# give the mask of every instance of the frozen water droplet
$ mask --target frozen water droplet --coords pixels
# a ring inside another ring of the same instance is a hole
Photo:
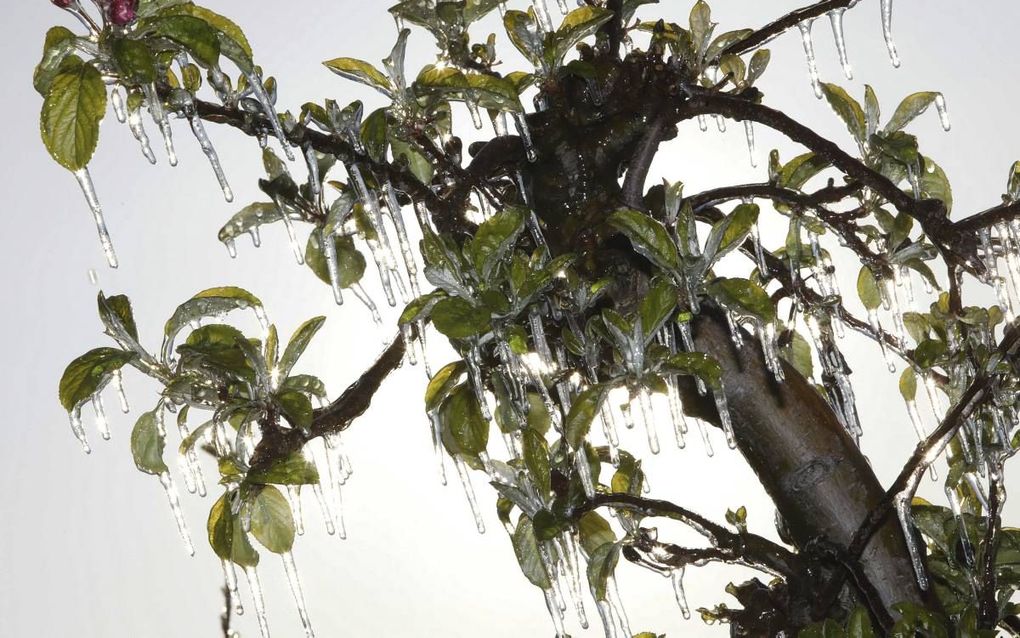
[[[171,476],[168,472],[162,472],[158,477],[161,485],[165,492],[181,538],[189,555],[193,556],[195,552],[180,503],[177,491]]]
[[[111,102],[115,116],[119,123],[124,124],[127,120],[127,112],[121,90],[119,86],[115,84],[110,92]]]
[[[707,132],[708,126],[707,117],[703,114],[699,114],[697,117],[697,121],[699,128],[702,132]]]
[[[553,589],[545,589],[543,592],[547,608],[554,627],[556,638],[568,638],[564,625],[561,611],[558,606]]]
[[[234,613],[238,615],[243,615],[244,611],[238,590],[237,579],[234,564],[226,560],[221,560],[221,565],[224,575],[224,581],[226,588],[230,595],[230,599],[234,604]]]
[[[638,393],[638,401],[642,416],[643,424],[646,430],[646,434],[650,451],[654,454],[659,454],[661,449],[655,424],[655,419],[654,410],[649,392],[646,388],[642,388]]]
[[[814,48],[812,33],[812,27],[815,19],[809,19],[798,24],[798,28],[801,34],[802,42],[812,87],[817,98],[821,99],[823,94]]]
[[[140,109],[136,109],[128,112],[128,125],[131,132],[139,144],[144,157],[154,166],[157,162],[156,156],[152,150],[150,141],[144,127]]]
[[[95,269],[89,268],[87,272],[90,284],[94,286],[98,285],[98,276]]]
[[[113,373],[111,382],[117,394],[122,412],[126,414],[130,412],[130,407],[123,384],[123,376],[121,370],[117,370]]]
[[[382,319],[380,314],[378,308],[370,296],[361,285],[359,282],[352,285],[351,289],[354,294],[366,307],[370,312],[373,322],[378,326],[382,326]]]
[[[893,0],[881,0],[881,12],[883,36],[887,47],[891,63],[896,68],[900,67],[901,63],[893,37],[892,28],[892,22]]]
[[[935,104],[936,108],[942,128],[947,132],[951,130],[951,123],[948,112],[944,95],[942,93],[938,93],[935,98]]]
[[[75,407],[69,414],[69,418],[73,434],[80,443],[85,453],[90,454],[91,452],[91,448],[88,442],[80,414],[80,407]]]
[[[86,199],[92,213],[104,254],[110,267],[117,268],[118,262],[105,220],[103,209],[98,199],[91,176],[87,167],[73,172]]]
[[[749,120],[745,120],[744,125],[750,161],[751,167],[756,168],[757,166],[757,153],[755,143],[755,135],[753,122]]]
[[[726,132],[727,128],[726,122],[724,117],[720,115],[712,115],[715,121],[719,132],[724,133]]]
[[[230,238],[225,240],[224,244],[231,259],[236,259],[237,255],[237,250],[236,243],[234,239]]]

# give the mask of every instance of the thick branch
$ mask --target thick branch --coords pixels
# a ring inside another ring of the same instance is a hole
[[[978,627],[982,629],[994,629],[998,621],[999,613],[997,583],[997,561],[1001,535],[1002,520],[1001,516],[1002,498],[1004,491],[1001,484],[1002,467],[1000,463],[997,467],[989,468],[992,479],[989,486],[988,511],[984,541],[984,551],[979,572],[980,586],[978,593]]]

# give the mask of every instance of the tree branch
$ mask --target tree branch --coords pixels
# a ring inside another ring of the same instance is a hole
[[[798,9],[770,23],[741,40],[730,45],[720,52],[716,59],[728,54],[741,54],[751,50],[769,41],[806,20],[816,18],[835,10],[849,8],[858,0],[826,0]]]
[[[994,629],[999,619],[999,608],[997,596],[997,559],[1001,536],[1002,520],[1001,516],[1002,498],[1005,489],[1002,483],[1002,462],[988,468],[990,476],[988,513],[983,544],[984,550],[979,573],[980,585],[978,592],[978,629]]]

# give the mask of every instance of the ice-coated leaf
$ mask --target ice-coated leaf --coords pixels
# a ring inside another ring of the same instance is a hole
[[[466,26],[484,17],[498,7],[503,0],[466,0],[463,11],[463,19]]]
[[[670,273],[677,273],[680,265],[676,246],[665,227],[658,221],[639,211],[627,208],[621,208],[614,212],[608,219],[608,223],[628,237],[637,252],[650,260],[654,264]]]
[[[114,372],[137,357],[135,353],[113,348],[97,348],[88,352],[71,362],[64,371],[59,384],[59,398],[62,406],[69,411],[87,401],[109,381]]]
[[[111,48],[114,59],[123,77],[130,82],[136,84],[150,84],[155,82],[157,73],[155,57],[144,41],[125,38],[116,38],[112,43]]]
[[[370,158],[380,163],[385,161],[388,144],[388,127],[385,107],[374,111],[363,121],[360,132],[360,138]]]
[[[578,523],[578,530],[581,546],[588,555],[592,555],[596,549],[608,543],[614,543],[617,539],[608,521],[596,512],[589,512],[583,514]]]
[[[289,341],[278,364],[278,372],[281,378],[287,378],[294,365],[301,356],[311,341],[327,319],[323,316],[318,316],[307,321],[299,327]]]
[[[879,285],[871,269],[867,266],[862,266],[858,277],[857,286],[858,294],[865,308],[869,310],[874,310],[882,305],[882,300]]]
[[[692,8],[689,19],[690,32],[695,50],[700,54],[706,51],[711,36],[716,24],[711,21],[711,10],[708,4],[703,0],[698,0]]]
[[[159,475],[169,470],[163,459],[163,453],[165,445],[164,437],[160,435],[155,412],[151,411],[143,414],[138,418],[133,428],[130,439],[131,449],[135,465],[139,471],[153,475]]]
[[[404,325],[428,319],[436,303],[449,296],[444,290],[435,290],[413,300],[406,306],[399,319],[399,324]]]
[[[604,544],[595,549],[590,556],[587,570],[587,574],[593,595],[597,601],[604,601],[607,596],[607,583],[609,578],[613,576],[619,560],[621,550],[620,545],[614,542]]]
[[[548,590],[551,586],[551,580],[542,560],[537,539],[535,535],[532,520],[522,515],[515,530],[512,541],[515,553],[523,573],[531,583],[542,590]]]
[[[425,403],[426,411],[430,412],[438,408],[460,382],[466,370],[466,364],[462,361],[456,361],[445,366],[434,375],[428,384],[425,395]]]
[[[703,273],[725,255],[741,245],[750,233],[759,216],[759,207],[755,204],[740,204],[728,215],[714,224],[704,247],[701,270]]]
[[[218,31],[201,18],[183,14],[162,16],[145,21],[145,27],[151,30],[154,35],[173,41],[187,50],[195,60],[207,68],[216,68],[220,57],[221,47]]]
[[[842,88],[837,85],[829,83],[822,83],[822,89],[825,97],[832,108],[845,123],[854,139],[861,144],[865,143],[868,137],[866,117],[861,105]]]
[[[243,567],[256,567],[259,562],[259,555],[248,539],[243,529],[240,517],[233,514],[231,506],[231,499],[236,493],[229,490],[215,502],[211,509],[207,523],[208,538],[211,547],[219,558],[231,561]]]
[[[576,450],[581,446],[591,427],[592,422],[598,413],[605,398],[611,386],[607,384],[597,384],[585,390],[575,399],[567,416],[565,427],[565,436],[569,446]]]
[[[813,369],[812,348],[810,344],[800,333],[795,330],[790,331],[791,337],[789,342],[780,349],[780,355],[807,379],[811,379],[813,375]]]
[[[229,19],[204,7],[198,6],[190,2],[185,2],[160,12],[161,15],[187,15],[203,20],[216,31],[220,45],[220,52],[237,65],[242,72],[250,72],[253,67],[253,52],[250,44],[240,27]]]
[[[760,285],[747,279],[735,278],[721,278],[712,282],[708,287],[709,293],[726,308],[735,311],[740,314],[753,317],[762,322],[769,323],[776,319],[776,311],[769,295]]]
[[[221,242],[226,242],[235,239],[243,234],[251,232],[260,226],[282,220],[282,214],[277,206],[271,203],[254,203],[247,206],[237,213],[220,229],[218,237]]]
[[[504,16],[504,26],[513,45],[536,67],[542,65],[544,60],[544,47],[543,38],[533,9],[529,9],[527,13],[516,10],[507,10]]]
[[[713,388],[719,388],[722,372],[721,366],[715,359],[705,353],[697,352],[680,352],[667,357],[665,364],[669,372],[697,376],[708,385]]]
[[[746,79],[747,84],[752,85],[764,74],[771,60],[771,52],[767,49],[758,49],[752,56],[748,66],[747,78]]]
[[[544,495],[549,493],[551,489],[551,470],[548,446],[544,436],[534,429],[529,427],[524,429],[522,433],[522,443],[525,466],[540,493]]]
[[[208,289],[198,293],[189,300],[179,306],[164,326],[164,358],[169,359],[174,338],[185,326],[203,318],[221,316],[231,311],[242,309],[253,309],[261,317],[262,309],[262,302],[250,292],[237,287],[228,286]]]
[[[392,87],[388,78],[378,69],[370,63],[355,58],[339,57],[323,63],[327,68],[342,77],[367,85],[381,92],[388,97],[393,97]]]
[[[292,391],[299,392],[322,399],[327,397],[325,385],[323,381],[315,376],[307,375],[294,375],[289,377],[282,382],[280,387],[281,391]]]
[[[43,97],[47,95],[52,80],[60,70],[65,60],[75,49],[76,36],[72,31],[62,26],[55,26],[48,31],[45,38],[42,57],[33,74],[33,85],[37,92]],[[81,63],[79,58],[76,63]]]
[[[544,54],[545,62],[548,69],[553,69],[559,66],[566,54],[585,38],[593,34],[604,24],[613,18],[613,12],[607,9],[590,6],[584,6],[573,10],[566,16],[558,29],[546,38]]]
[[[69,64],[63,65],[62,71],[55,76],[50,84],[41,112],[41,133],[44,144],[55,161],[72,172],[84,169],[92,158],[98,143],[100,124],[106,111],[107,93],[101,74],[93,65],[69,60]]]
[[[304,430],[308,430],[311,426],[313,419],[313,407],[308,396],[303,393],[292,391],[282,391],[276,396],[277,403],[281,410],[282,414],[291,425],[292,427]]]
[[[295,537],[295,525],[293,515],[287,500],[277,488],[272,486],[263,486],[249,503],[251,519],[251,533],[269,551],[278,554],[282,554],[291,550],[293,546]]]
[[[867,610],[862,607],[857,607],[851,614],[847,622],[846,633],[846,638],[875,638],[875,635],[871,620]]]
[[[470,257],[482,282],[489,282],[497,266],[512,248],[524,228],[524,212],[515,207],[510,207],[494,215],[480,225],[474,237],[467,246],[467,253]]]
[[[319,474],[314,464],[308,461],[302,452],[296,451],[278,460],[266,467],[253,467],[246,477],[246,482],[254,484],[299,485],[319,483]]]
[[[796,157],[786,164],[781,169],[777,184],[782,187],[799,190],[812,178],[829,166],[829,162],[822,157],[809,152]]]
[[[901,375],[898,386],[901,394],[906,401],[911,401],[915,399],[917,388],[917,378],[913,367],[907,366]]]
[[[660,279],[653,283],[641,301],[639,311],[642,327],[642,332],[645,336],[646,342],[651,340],[658,333],[659,329],[670,317],[677,306],[677,289],[667,281]]]
[[[888,134],[901,130],[906,127],[909,123],[922,114],[934,103],[939,94],[936,92],[917,92],[908,96],[901,102],[885,127],[884,132]]]
[[[337,262],[339,278],[338,282],[341,288],[349,288],[361,280],[366,270],[367,263],[364,255],[356,248],[353,238],[345,236],[333,236],[337,257]],[[305,262],[315,275],[326,284],[330,284],[329,266],[325,255],[322,249],[321,232],[314,231],[310,234],[305,251]]]
[[[459,297],[449,297],[438,302],[433,309],[431,317],[434,325],[439,332],[452,339],[464,339],[481,334],[489,330],[490,324],[490,312],[482,307],[476,306],[466,300]]]
[[[107,297],[100,291],[97,301],[100,318],[106,329],[108,335],[115,339],[129,338],[137,343],[138,334],[129,297],[122,295],[116,295]]]
[[[947,176],[943,169],[929,157],[923,156],[923,168],[919,177],[922,197],[941,200],[946,206],[947,213],[951,213],[953,206],[953,191]]]
[[[440,408],[440,417],[442,425],[442,440],[448,452],[452,455],[458,454],[476,457],[487,449],[489,433],[489,422],[484,418],[474,392],[468,385],[460,384],[450,393]]]

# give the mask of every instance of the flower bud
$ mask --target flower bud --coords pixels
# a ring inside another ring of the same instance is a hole
[[[125,26],[135,21],[137,14],[137,0],[112,0],[107,10],[107,16],[110,22],[119,26]]]

